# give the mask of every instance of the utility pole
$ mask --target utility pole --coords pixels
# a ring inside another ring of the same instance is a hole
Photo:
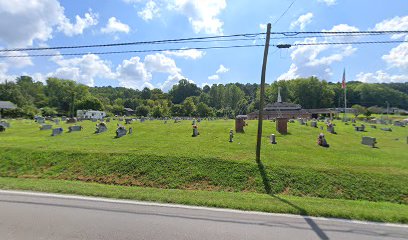
[[[387,119],[389,119],[389,103],[390,102],[386,101],[387,107]]]
[[[265,84],[265,77],[266,73],[267,59],[268,55],[270,38],[271,25],[269,22],[267,25],[266,41],[265,43],[264,56],[263,61],[261,78],[260,93],[259,113],[258,118],[258,131],[257,136],[256,157],[256,162],[258,163],[260,162],[260,158],[262,134],[262,130],[263,112],[264,104]]]

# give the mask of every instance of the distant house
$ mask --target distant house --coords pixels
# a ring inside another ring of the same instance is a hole
[[[77,110],[77,116],[78,118],[89,119],[104,119],[102,118],[106,117],[106,113],[102,111],[90,110]]]
[[[0,119],[3,114],[3,110],[6,109],[14,109],[18,107],[13,103],[9,101],[0,101]]]
[[[129,108],[124,108],[124,112],[126,116],[128,116],[135,115],[135,111],[133,109]]]

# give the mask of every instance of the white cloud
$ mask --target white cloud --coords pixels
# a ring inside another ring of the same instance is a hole
[[[94,86],[94,82],[95,78],[115,79],[115,74],[111,70],[110,63],[101,59],[97,55],[93,54],[88,54],[81,57],[77,57],[68,59],[61,57],[57,57],[51,58],[59,67],[53,72],[47,74],[47,77],[57,77],[65,79],[70,79],[89,86]]]
[[[397,16],[391,19],[387,19],[375,25],[374,29],[372,30],[381,31],[406,31],[408,28],[408,16],[401,17]],[[405,35],[403,34],[396,34],[391,37],[395,39],[396,39],[401,37]]]
[[[290,26],[291,28],[300,27],[301,30],[304,30],[307,24],[311,23],[313,17],[313,13],[309,12],[305,14],[300,16],[297,20],[293,21]]]
[[[376,83],[395,82],[407,82],[408,80],[408,74],[395,75],[391,75],[381,70],[380,70],[373,73],[367,73],[361,72],[356,75],[355,80],[355,81],[359,81],[369,83]]]
[[[207,34],[222,34],[223,23],[218,17],[221,11],[225,9],[227,5],[226,0],[174,0],[174,3],[170,7],[170,9],[174,9],[180,12],[188,17],[189,21],[192,26],[195,33],[199,33],[203,32]]]
[[[53,27],[59,24],[64,15],[64,10],[57,0],[41,0],[19,1],[14,1],[0,0],[0,42],[3,42],[5,45],[13,47],[22,47],[32,45],[34,40],[45,41],[52,38]]]
[[[113,33],[120,32],[129,33],[130,29],[130,28],[128,25],[121,22],[117,19],[114,17],[110,17],[112,18],[109,18],[107,25],[101,29],[101,32],[104,33]]]
[[[229,69],[225,67],[225,66],[221,64],[219,67],[220,68],[216,71],[217,75],[219,73],[225,73],[229,71]]]
[[[151,0],[149,0],[146,4],[143,10],[139,11],[138,12],[138,16],[141,17],[144,21],[148,21],[153,19],[154,18],[159,16],[160,15],[160,11],[155,2]]]
[[[335,5],[336,4],[336,0],[318,0],[318,2],[321,2],[327,4],[329,6]]]
[[[288,71],[282,74],[277,78],[280,80],[286,80],[303,77],[315,76],[329,81],[332,75],[331,65],[336,62],[340,62],[345,58],[355,53],[358,49],[350,45],[333,46],[323,45],[305,45],[296,47],[292,50],[291,55],[292,63]],[[314,44],[319,42],[340,41],[342,37],[326,37],[325,39],[318,41],[317,38],[306,38],[304,41],[296,43]],[[358,31],[358,28],[344,24],[340,24],[327,31]]]
[[[216,75],[212,75],[208,77],[208,80],[219,80],[220,79],[219,75],[215,74]]]
[[[198,50],[194,49],[189,49],[187,50],[169,51],[165,51],[164,54],[171,56],[181,57],[187,59],[191,59],[195,60],[201,58],[205,55],[205,52],[203,51]]]
[[[153,88],[153,86],[150,82],[152,78],[152,74],[145,69],[145,64],[141,62],[139,57],[133,57],[129,60],[125,60],[116,68],[117,76],[121,86],[126,87],[137,89],[143,89],[144,87]]]
[[[161,53],[157,53],[152,55],[147,55],[144,60],[147,70],[151,71],[152,72],[156,72],[167,73],[171,75],[176,75],[180,73],[182,71],[176,65],[175,61]]]
[[[390,50],[389,54],[384,55],[383,54],[382,59],[387,62],[390,67],[397,68],[404,70],[408,72],[408,43],[406,42],[405,42]],[[408,41],[408,36],[407,39]]]
[[[267,24],[259,24],[259,26],[261,30],[261,31],[265,32],[267,29]]]
[[[82,34],[85,29],[98,24],[98,15],[93,13],[91,8],[87,14],[86,12],[84,18],[79,17],[81,16],[76,15],[76,23],[72,24],[70,20],[64,16],[62,18],[61,22],[59,23],[58,30],[64,33],[65,35],[70,36],[78,35]]]

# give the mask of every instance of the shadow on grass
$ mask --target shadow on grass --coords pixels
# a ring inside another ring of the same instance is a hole
[[[306,217],[310,214],[304,209],[291,202],[276,195],[272,193],[272,187],[264,166],[262,162],[261,161],[257,162],[257,163],[262,179],[264,187],[266,193],[276,199],[296,209],[299,211],[300,215],[305,216],[304,219],[320,239],[324,240],[328,240],[329,238],[313,219]]]

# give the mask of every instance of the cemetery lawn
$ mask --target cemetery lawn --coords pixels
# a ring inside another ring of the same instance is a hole
[[[234,120],[202,121],[199,125],[200,136],[192,138],[191,120],[179,123],[156,121],[132,122],[133,134],[115,140],[116,121],[108,123],[108,133],[94,134],[96,124],[88,121],[78,123],[85,128],[80,132],[65,133],[51,138],[51,130],[39,131],[39,125],[30,120],[11,120],[11,128],[0,134],[0,188],[4,188],[83,194],[87,195],[169,202],[275,212],[280,212],[359,219],[408,223],[408,127],[388,126],[377,124],[377,130],[365,123],[367,132],[355,132],[351,124],[346,125],[340,121],[335,121],[335,135],[319,129],[301,125],[297,122],[288,124],[289,135],[277,135],[274,122],[264,121],[261,166],[255,162],[255,153],[257,121],[250,121],[245,134],[235,134],[233,143],[228,142],[229,130],[234,128]],[[361,144],[361,136],[377,137],[377,149]],[[315,145],[319,132],[324,132],[330,148],[323,148]],[[270,144],[268,137],[274,132],[277,136],[277,145]],[[392,127],[392,132],[381,131],[381,127]],[[65,131],[69,125],[62,123]],[[319,121],[318,126],[325,125]]]

